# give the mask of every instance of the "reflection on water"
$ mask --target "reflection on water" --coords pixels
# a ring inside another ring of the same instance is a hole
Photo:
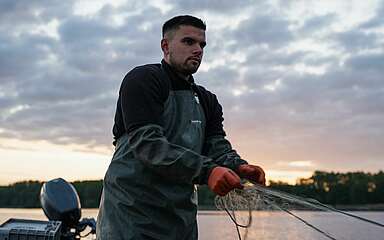
[[[253,212],[253,224],[248,232],[247,239],[251,240],[255,239],[266,240],[322,240],[327,238],[285,213],[277,212],[260,211],[258,212]],[[320,212],[306,212],[295,212],[296,214],[318,227],[326,231],[336,239],[349,240],[367,240],[384,239],[384,229],[376,226],[334,213]],[[223,240],[233,240],[237,239],[237,235],[235,227],[227,215],[221,212],[209,211],[200,211],[198,216],[200,240],[222,239]],[[0,224],[10,218],[23,218],[41,220],[46,220],[42,209],[0,209]],[[379,222],[384,224],[384,212],[355,212],[353,213]],[[82,217],[97,217],[97,209],[82,209]],[[239,213],[241,215],[247,213]]]

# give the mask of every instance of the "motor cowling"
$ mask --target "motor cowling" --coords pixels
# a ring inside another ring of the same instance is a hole
[[[79,197],[73,185],[67,182],[61,178],[57,178],[44,183],[41,189],[40,196],[40,200],[42,208],[45,214],[49,220],[61,221],[65,227],[69,227],[69,228],[77,226],[81,217],[81,209]]]

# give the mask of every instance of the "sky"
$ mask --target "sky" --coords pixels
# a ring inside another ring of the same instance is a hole
[[[350,171],[378,172],[384,168],[384,1],[324,0],[217,1],[187,0],[119,1],[1,0],[0,5],[0,185],[28,179],[45,180],[60,177],[70,180],[102,179],[107,169],[113,153],[112,136],[111,132],[119,87],[124,75],[135,66],[160,62],[162,58],[160,46],[162,23],[175,15],[188,14],[202,18],[207,25],[207,45],[199,71],[194,75],[196,82],[216,94],[224,110],[224,126],[229,140],[240,155],[250,163],[262,166],[266,172],[268,180],[295,182],[297,178],[308,178],[315,170],[345,172]]]

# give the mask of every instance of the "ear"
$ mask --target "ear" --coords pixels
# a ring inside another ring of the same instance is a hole
[[[169,53],[169,43],[168,39],[163,38],[161,41],[161,48],[164,54],[164,55],[168,55]]]

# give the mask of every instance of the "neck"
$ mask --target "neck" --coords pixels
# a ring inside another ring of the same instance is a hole
[[[192,75],[186,75],[181,73],[177,71],[176,70],[176,74],[183,79],[187,81],[189,81],[189,80],[191,76]]]
[[[164,57],[165,62],[170,66],[171,66],[175,73],[181,78],[187,81],[189,81],[191,76],[190,74],[185,74],[177,70],[177,68],[176,68],[170,63],[169,59],[165,58]]]

